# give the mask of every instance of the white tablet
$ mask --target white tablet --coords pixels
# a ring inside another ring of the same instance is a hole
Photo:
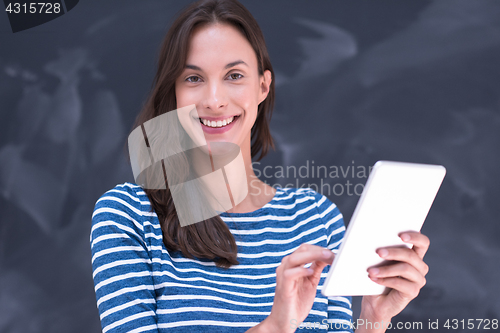
[[[378,161],[373,167],[346,231],[344,240],[339,249],[322,288],[322,294],[326,296],[348,296],[377,295],[387,293],[390,289],[373,282],[368,276],[367,268],[385,263],[375,251],[381,247],[396,246],[404,246],[411,247],[411,244],[406,244],[397,235],[405,231],[420,231],[445,175],[446,169],[440,165],[436,165],[383,161]]]

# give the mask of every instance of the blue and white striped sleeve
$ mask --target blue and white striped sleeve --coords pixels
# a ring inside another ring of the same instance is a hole
[[[325,225],[327,237],[327,248],[332,250],[336,255],[344,238],[345,228],[343,217],[336,205],[329,200],[325,195],[318,194],[318,207],[320,215]],[[348,296],[338,296],[336,297],[328,297],[328,332],[353,332],[352,325],[352,297]]]
[[[158,332],[156,316],[156,304],[152,273],[152,263],[144,235],[141,204],[134,188],[125,184],[119,185],[103,194],[96,202],[92,217],[90,240],[94,286],[99,314],[103,333],[124,332]]]

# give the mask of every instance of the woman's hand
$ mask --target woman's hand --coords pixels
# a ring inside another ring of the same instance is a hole
[[[262,322],[269,331],[274,332],[294,332],[296,328],[308,315],[313,305],[322,271],[325,266],[331,264],[335,256],[332,251],[315,245],[307,244],[302,244],[298,249],[291,254],[283,258],[280,265],[276,270],[276,287],[274,300],[270,315]],[[312,263],[309,268],[303,268],[306,263]]]
[[[384,248],[377,251],[380,257],[387,260],[397,261],[391,264],[375,268],[368,269],[369,276],[374,282],[393,289],[386,295],[368,296],[364,296],[362,300],[362,306],[360,318],[364,319],[373,323],[382,321],[386,324],[396,315],[402,311],[410,301],[414,299],[419,294],[420,290],[426,283],[425,275],[428,273],[429,267],[424,263],[423,258],[428,249],[430,242],[428,237],[418,232],[406,232],[399,235],[404,242],[413,244],[413,248]],[[360,331],[364,330],[360,326]]]

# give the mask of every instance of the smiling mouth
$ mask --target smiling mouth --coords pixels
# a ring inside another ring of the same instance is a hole
[[[208,119],[199,118],[200,123],[208,127],[215,128],[219,128],[224,127],[228,125],[237,120],[240,116],[233,116],[223,120],[214,121],[206,120]]]

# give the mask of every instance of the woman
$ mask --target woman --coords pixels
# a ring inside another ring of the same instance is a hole
[[[252,15],[236,0],[209,0],[195,3],[181,13],[170,29],[163,43],[153,92],[136,121],[136,127],[166,112],[195,104],[206,142],[231,142],[240,147],[247,179],[248,195],[232,209],[200,222],[181,227],[170,189],[149,190],[130,183],[121,184],[103,194],[96,204],[92,219],[91,242],[94,283],[103,332],[292,332],[302,330],[324,332],[336,331],[383,332],[392,318],[417,296],[424,283],[428,268],[422,259],[429,245],[429,238],[419,233],[407,233],[400,236],[404,241],[413,244],[413,249],[393,248],[379,250],[379,255],[394,264],[369,270],[368,274],[375,282],[393,289],[387,295],[363,297],[360,319],[372,325],[350,326],[352,315],[350,297],[323,297],[319,290],[343,238],[345,229],[342,217],[337,207],[324,196],[310,189],[272,188],[257,178],[252,168],[252,156],[262,158],[273,144],[269,129],[269,122],[274,99],[274,75],[261,31]],[[184,139],[171,137],[167,143],[172,144]],[[181,165],[178,170],[191,167]]]

